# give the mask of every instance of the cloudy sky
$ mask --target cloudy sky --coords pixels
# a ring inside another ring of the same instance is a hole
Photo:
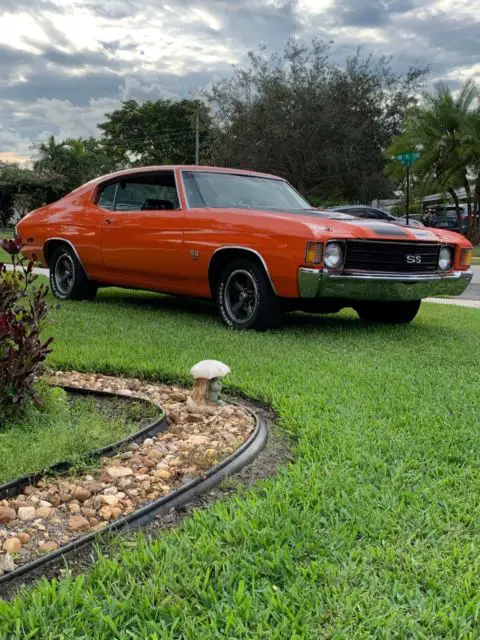
[[[307,42],[314,36],[333,42],[333,57],[340,62],[360,45],[377,54],[393,55],[395,69],[404,70],[412,63],[431,65],[430,81],[443,80],[455,86],[468,77],[480,80],[480,1],[474,0],[207,0],[0,0],[0,159],[25,161],[34,154],[32,147],[52,133],[61,137],[94,135],[103,114],[117,107],[121,100],[133,98],[138,100],[185,96],[230,73],[233,65],[243,64],[248,51],[262,44],[280,51],[291,36]]]

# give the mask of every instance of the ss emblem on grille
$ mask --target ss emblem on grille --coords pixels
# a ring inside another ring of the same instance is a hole
[[[422,262],[422,257],[419,255],[406,255],[406,262],[410,264],[421,264]]]

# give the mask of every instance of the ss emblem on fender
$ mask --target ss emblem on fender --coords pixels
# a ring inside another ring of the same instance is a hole
[[[421,264],[422,262],[422,257],[419,255],[406,255],[406,262],[410,264]]]
[[[198,259],[200,255],[199,251],[195,250],[191,250],[190,253],[193,261],[194,260],[198,260]]]

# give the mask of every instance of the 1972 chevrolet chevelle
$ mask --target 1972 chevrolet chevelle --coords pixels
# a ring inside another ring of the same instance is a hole
[[[320,313],[334,312],[352,306],[363,320],[394,323],[410,322],[417,314],[422,298],[434,295],[460,295],[473,277],[469,268],[472,250],[470,243],[458,234],[438,229],[411,228],[388,222],[360,219],[336,212],[314,210],[286,181],[275,176],[240,170],[193,166],[161,166],[130,169],[95,179],[52,204],[33,211],[19,222],[16,232],[26,244],[23,251],[28,258],[34,256],[50,268],[51,289],[59,299],[93,299],[98,287],[116,285],[215,300],[223,322],[233,328],[266,329],[280,324],[284,310],[298,309]]]

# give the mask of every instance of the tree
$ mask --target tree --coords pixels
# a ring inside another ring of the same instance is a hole
[[[393,140],[385,154],[391,157],[415,149],[421,150],[421,156],[414,166],[414,174],[417,180],[421,180],[427,188],[449,192],[457,209],[457,214],[460,218],[459,200],[456,191],[460,185],[464,186],[467,198],[469,215],[471,217],[472,196],[470,192],[469,170],[479,166],[478,155],[479,144],[478,139],[478,123],[472,108],[479,94],[479,89],[473,81],[466,81],[456,97],[449,88],[441,83],[437,84],[433,93],[423,93],[423,104],[410,109],[406,115],[403,132]]]
[[[58,143],[53,135],[45,142],[38,147],[38,158],[34,165],[35,172],[41,176],[55,177],[59,187],[58,197],[67,193],[89,180],[114,170],[117,166],[101,141],[94,138],[78,139],[70,138]]]
[[[161,100],[138,103],[134,100],[123,102],[122,108],[107,114],[105,121],[98,125],[103,134],[103,143],[111,156],[121,165],[182,164],[191,164],[195,163],[196,127],[196,118],[198,114],[201,136],[200,138],[203,150],[208,143],[211,119],[208,109],[202,101],[185,99],[180,101]]]
[[[367,202],[373,198],[389,195],[393,185],[384,172],[383,150],[390,142],[392,135],[399,133],[404,110],[411,105],[425,72],[421,69],[412,69],[404,76],[393,73],[388,59],[363,58],[360,53],[348,59],[343,69],[330,62],[330,46],[315,39],[310,48],[290,42],[282,55],[267,55],[265,50],[250,54],[250,68],[236,70],[231,78],[215,84],[207,96],[212,107],[217,128],[211,151],[212,162],[276,173],[286,178],[301,192],[325,199],[331,199]]]
[[[38,175],[30,169],[23,169],[14,164],[0,163],[0,225],[5,226],[15,216],[22,217],[26,212],[55,200],[62,188],[62,182],[58,177]]]
[[[17,192],[17,175],[20,170],[18,165],[7,163],[0,163],[0,226],[5,227],[14,214],[15,196]]]

